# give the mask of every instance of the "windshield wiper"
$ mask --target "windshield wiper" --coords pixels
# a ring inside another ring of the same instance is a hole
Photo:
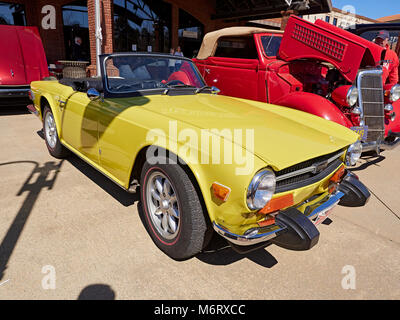
[[[213,88],[209,86],[204,86],[200,88],[199,87],[196,91],[196,94],[198,94],[204,91],[204,90],[208,90],[212,91]]]
[[[217,88],[213,86],[212,87],[208,86],[204,86],[202,87],[197,89],[195,93],[197,94],[203,92],[203,91],[208,90],[212,93],[210,94],[219,94],[220,92],[221,91]]]
[[[174,85],[167,85],[167,86],[163,92],[164,95],[168,95],[169,94],[171,89],[178,89],[191,88],[196,89],[196,87],[191,85],[181,84],[178,84]]]
[[[183,84],[178,84],[174,85],[168,85],[168,88],[196,88],[195,86]]]

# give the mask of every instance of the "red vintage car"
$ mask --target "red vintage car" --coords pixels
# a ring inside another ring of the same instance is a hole
[[[19,105],[25,105],[29,104],[28,94],[30,87],[32,81],[42,80],[49,76],[47,62],[41,39],[37,27],[32,27],[18,26],[0,25],[0,106]]]
[[[297,109],[334,121],[359,133],[363,144],[363,151],[379,151],[393,148],[400,143],[400,117],[396,117],[400,112],[400,85],[390,88],[383,86],[381,61],[384,53],[384,49],[367,40],[320,20],[311,23],[293,15],[289,20],[285,32],[247,27],[236,27],[224,29],[207,34],[204,39],[198,56],[194,61],[209,86],[215,86],[222,90],[220,94],[265,102]]]

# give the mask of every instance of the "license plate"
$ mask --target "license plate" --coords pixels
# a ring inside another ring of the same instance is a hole
[[[356,127],[351,127],[350,129],[355,132],[358,133],[362,141],[365,141],[367,139],[368,133],[368,126],[354,126]]]
[[[314,219],[314,225],[317,226],[327,219],[330,214],[332,213],[333,209],[334,208],[329,208],[325,211],[323,211],[318,214],[317,218]]]

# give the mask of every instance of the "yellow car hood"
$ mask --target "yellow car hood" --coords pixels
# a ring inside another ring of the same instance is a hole
[[[292,165],[339,150],[357,141],[358,135],[346,128],[333,122],[293,109],[247,100],[207,94],[200,94],[196,95],[172,96],[148,96],[151,102],[139,107],[164,116],[169,120],[178,120],[178,130],[184,129],[188,125],[202,129],[230,129],[233,136],[233,129],[243,129],[243,143],[246,136],[246,129],[254,129],[254,154],[276,170],[281,170]]]

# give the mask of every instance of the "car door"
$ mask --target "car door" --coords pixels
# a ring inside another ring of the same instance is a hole
[[[61,108],[63,109],[61,123],[62,129],[61,134],[61,138],[68,146],[73,148],[78,154],[97,164],[99,163],[98,132],[98,112],[101,101],[99,100],[94,101],[90,100],[86,93],[74,91],[73,93],[67,96],[60,95],[59,103]]]
[[[247,36],[221,37],[218,41],[217,48],[214,56],[207,59],[207,64],[204,69],[204,76],[206,83],[210,86],[216,86],[221,90],[221,94],[224,95],[256,100],[258,97],[258,68],[259,64],[258,55],[253,36]]]

